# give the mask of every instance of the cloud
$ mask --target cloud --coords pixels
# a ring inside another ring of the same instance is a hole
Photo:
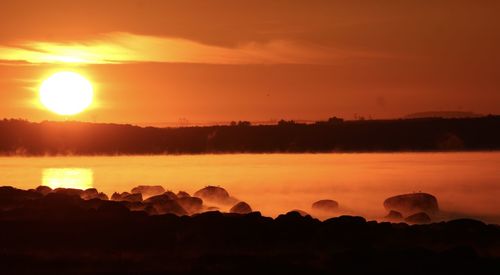
[[[189,63],[227,64],[328,64],[336,60],[350,58],[381,57],[381,55],[337,49],[321,46],[282,40],[276,40],[261,43],[255,42],[246,43],[235,47],[227,47],[208,45],[193,41],[177,38],[169,38],[134,34],[121,32],[102,35],[97,38],[88,41],[68,42],[27,41],[11,46],[0,46],[0,59],[3,63],[14,62],[41,63],[69,63],[92,64],[148,62]]]

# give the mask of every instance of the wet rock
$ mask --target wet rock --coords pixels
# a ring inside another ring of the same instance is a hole
[[[399,221],[403,220],[403,217],[401,213],[397,211],[391,210],[387,216],[385,216],[385,219],[391,221]]]
[[[50,187],[46,186],[39,186],[34,190],[37,192],[45,196],[46,195],[51,192],[52,192],[52,189]]]
[[[141,193],[143,198],[147,198],[153,196],[159,195],[164,193],[165,191],[165,189],[161,186],[157,185],[153,186],[145,185],[140,185],[136,187],[134,187],[131,191],[131,193],[135,194],[136,193]]]
[[[320,200],[313,203],[312,205],[312,209],[316,211],[327,212],[335,212],[338,208],[339,207],[338,202],[335,201],[330,199],[323,199],[325,200]]]
[[[229,213],[247,214],[252,212],[252,207],[251,209],[250,205],[245,202],[239,202],[233,206],[230,210]]]
[[[436,197],[430,194],[424,193],[412,193],[410,194],[406,194],[394,196],[389,198],[384,201],[384,207],[388,210],[392,210],[397,211],[401,213],[405,216],[409,216],[420,212],[424,212],[432,215],[437,214],[439,210],[437,201]]]
[[[231,204],[236,202],[235,198],[230,197],[229,193],[223,188],[218,186],[208,186],[206,187],[201,189],[194,193],[194,196],[202,198],[204,201],[208,201],[217,203],[226,204]]]
[[[428,214],[427,214],[423,212],[421,212],[408,216],[405,220],[406,222],[414,224],[421,224],[430,223],[431,221],[431,219]]]
[[[182,197],[175,200],[191,215],[197,213],[201,211],[203,206],[203,200],[199,198],[195,197]]]

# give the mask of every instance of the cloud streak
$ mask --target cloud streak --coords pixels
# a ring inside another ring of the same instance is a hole
[[[210,45],[184,39],[142,35],[121,32],[102,35],[92,40],[66,43],[41,41],[28,41],[9,46],[0,46],[0,61],[6,63],[10,62],[45,63],[68,63],[91,64],[149,62],[184,63],[231,64],[329,64],[339,60],[353,58],[371,58],[384,56],[366,52],[342,50],[328,47],[283,40],[274,40],[263,43],[254,42],[242,44],[235,47],[226,47]]]

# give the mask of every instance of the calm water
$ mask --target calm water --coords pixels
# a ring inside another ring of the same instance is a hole
[[[219,185],[227,189],[231,195],[250,203],[253,208],[271,216],[294,209],[309,211],[311,203],[320,199],[330,198],[339,201],[342,213],[362,215],[374,219],[382,217],[385,213],[382,203],[385,198],[393,195],[418,191],[428,192],[437,196],[442,209],[452,217],[468,216],[480,218],[489,222],[500,223],[500,153],[405,153],[337,154],[245,154],[178,156],[131,156],[107,157],[0,157],[0,185],[10,185],[25,189],[42,185],[83,188],[94,187],[110,195],[113,191],[128,191],[136,185],[162,185],[167,189],[175,191],[183,190],[191,193],[207,185]]]

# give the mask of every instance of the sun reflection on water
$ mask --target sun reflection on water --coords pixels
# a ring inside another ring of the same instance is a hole
[[[58,188],[72,188],[86,190],[84,189],[92,188],[93,184],[93,173],[92,169],[84,168],[49,168],[43,169],[42,176],[42,185],[47,186],[53,189]]]

